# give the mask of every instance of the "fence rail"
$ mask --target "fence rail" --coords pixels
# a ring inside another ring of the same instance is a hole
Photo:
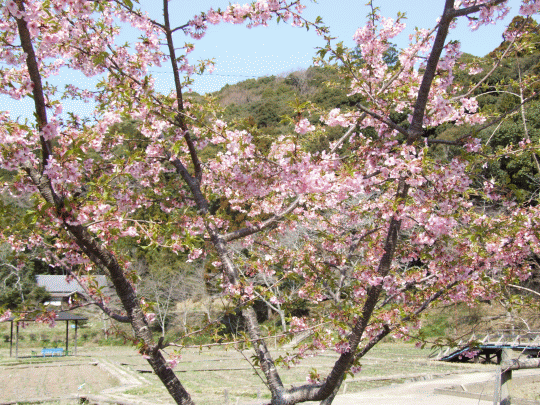
[[[501,364],[502,359],[501,354],[503,349],[510,349],[515,351],[519,351],[530,357],[540,357],[540,331],[502,330],[477,336],[474,332],[468,339],[461,339],[456,345],[452,346],[441,347],[438,353],[432,355],[436,360],[449,361],[469,361]]]

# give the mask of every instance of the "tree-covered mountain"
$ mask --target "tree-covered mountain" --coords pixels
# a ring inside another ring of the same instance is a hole
[[[465,125],[457,126],[450,122],[435,128],[426,128],[426,133],[430,138],[445,141],[455,141],[467,135],[481,138],[486,153],[493,155],[489,165],[481,169],[480,178],[485,180],[495,177],[508,186],[510,192],[520,200],[537,201],[540,184],[540,174],[539,155],[530,153],[516,157],[504,154],[505,148],[523,141],[537,142],[540,136],[540,104],[535,95],[539,83],[529,78],[536,77],[540,69],[540,41],[537,34],[538,24],[533,20],[516,17],[510,26],[516,29],[525,26],[529,35],[535,38],[522,38],[527,45],[509,55],[504,54],[511,40],[503,40],[499,46],[484,57],[476,57],[466,53],[461,56],[454,71],[455,81],[465,89],[479,84],[471,95],[476,97],[481,111],[486,117],[486,122],[500,120],[499,124],[481,131],[482,125],[475,128]],[[254,79],[249,79],[233,85],[227,85],[211,95],[223,109],[222,119],[240,128],[250,130],[264,147],[264,139],[291,132],[296,108],[303,103],[309,103],[315,112],[307,117],[312,124],[321,118],[315,111],[335,108],[355,110],[355,104],[360,101],[359,97],[347,97],[349,84],[340,79],[339,68],[334,66],[322,67],[312,66],[307,69]],[[329,127],[326,134],[310,140],[315,151],[340,136],[340,130]],[[442,155],[451,156],[458,151],[450,146],[441,144],[436,150]],[[396,113],[391,119],[405,127],[409,126],[406,113]],[[530,81],[520,81],[520,77],[528,77]],[[485,81],[484,76],[494,70]],[[523,109],[519,107],[524,100]],[[398,67],[399,62],[392,60]],[[471,75],[474,70],[479,72]]]

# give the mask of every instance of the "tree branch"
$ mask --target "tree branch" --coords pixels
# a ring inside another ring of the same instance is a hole
[[[455,10],[452,6],[452,10],[449,10],[448,14],[450,18],[454,18],[464,16],[475,13],[479,12],[483,8],[492,7],[502,3],[507,0],[492,0],[492,1],[478,5],[472,6],[462,9]]]
[[[182,405],[192,405],[193,401],[174,373],[168,366],[163,356],[159,350],[153,350],[156,346],[134,289],[125,276],[123,269],[112,252],[108,251],[83,225],[74,225],[73,216],[65,210],[64,201],[56,195],[48,178],[29,165],[27,165],[24,169],[44,199],[55,208],[54,213],[77,246],[97,265],[106,269],[126,312],[134,332],[144,345],[142,352],[148,355],[148,361],[175,401]],[[45,99],[41,82],[41,77],[26,21],[22,18],[17,20],[21,42],[24,50],[27,54],[26,63],[34,89],[35,108],[38,119],[38,126],[41,131],[47,123],[45,108]],[[44,167],[52,154],[50,143],[40,135]],[[18,9],[24,11],[23,0],[17,0]]]
[[[408,131],[399,125],[388,119],[386,119],[379,114],[371,110],[359,103],[358,104],[357,102],[356,107],[365,113],[371,116],[381,122],[387,125],[391,128],[397,131],[406,136],[408,136]]]
[[[107,315],[113,319],[119,322],[124,323],[130,323],[130,318],[126,315],[122,315],[117,313],[110,308],[104,304],[103,300],[94,300],[88,303],[94,305],[98,307]],[[88,296],[88,297],[92,297],[92,294],[88,288],[75,273],[68,269],[68,274],[70,274],[83,289]],[[58,261],[60,259],[56,258]]]
[[[40,133],[40,137],[42,153],[42,160],[43,170],[47,164],[52,154],[52,149],[50,141],[45,139],[42,132],[44,128],[48,123],[46,109],[46,103],[43,91],[41,76],[30,34],[27,24],[24,18],[16,18],[22,48],[27,55],[26,59],[26,63],[29,75],[33,85],[33,95],[38,127]],[[25,12],[24,0],[15,0],[19,10]]]
[[[352,329],[348,339],[350,350],[341,354],[325,381],[320,385],[300,387],[287,392],[293,398],[303,398],[303,400],[321,400],[330,396],[341,383],[343,376],[354,360],[354,355],[375,308],[382,290],[381,284],[368,288],[366,299],[360,316]],[[433,47],[428,59],[427,64],[412,115],[412,122],[407,134],[407,143],[412,144],[421,136],[424,116],[429,94],[441,54],[444,47],[449,27],[453,18],[448,15],[449,10],[453,10],[454,0],[446,0],[443,15],[441,19]],[[384,252],[379,262],[377,274],[384,278],[390,270],[401,229],[401,220],[394,215],[390,221],[384,246]],[[401,202],[405,201],[410,188],[402,177],[399,181],[394,201]]]
[[[175,53],[175,50],[170,26],[168,6],[168,0],[163,0],[163,5],[165,24],[165,33],[167,41],[174,79],[176,94],[178,111],[180,112],[184,111],[182,95],[182,87],[180,79],[178,64]],[[184,132],[183,136],[187,144],[194,168],[194,177],[200,185],[202,178],[202,166],[197,153],[193,140],[192,140],[186,124],[182,115],[179,112],[176,116],[177,121]]]
[[[288,207],[283,211],[264,221],[259,224],[237,230],[224,235],[221,237],[224,242],[228,242],[242,238],[257,233],[274,225],[279,221],[289,214],[297,207],[300,200],[300,196],[297,196],[294,201],[290,203]]]
[[[517,38],[518,37],[514,37],[512,41],[498,60],[494,64],[490,71],[470,89],[464,94],[457,96],[453,97],[450,101],[456,101],[461,99],[470,95],[484,83],[500,65],[509,51],[513,46]]]
[[[535,295],[540,296],[540,293],[531,289],[524,287],[516,285],[510,284],[507,286],[514,288],[526,291]]]
[[[500,122],[508,116],[513,114],[521,109],[522,106],[531,101],[540,95],[540,92],[535,92],[530,96],[526,98],[522,102],[512,109],[510,111],[506,112],[495,119],[483,125],[479,128],[476,128],[468,134],[463,136],[459,138],[453,142],[458,142],[463,140],[476,134],[483,130],[488,128]],[[438,143],[444,143],[439,141]]]
[[[414,106],[411,125],[409,129],[408,140],[408,144],[413,144],[423,133],[422,127],[425,110],[428,100],[429,95],[435,75],[440,57],[444,48],[446,39],[448,34],[449,26],[455,16],[451,13],[454,9],[454,0],[446,0],[443,13],[431,52],[427,61],[426,67],[418,93],[417,99]]]

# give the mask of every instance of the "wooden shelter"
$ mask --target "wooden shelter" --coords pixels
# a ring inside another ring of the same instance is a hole
[[[75,295],[84,300],[87,300],[87,294],[84,289],[77,280],[68,280],[65,275],[36,275],[36,282],[39,287],[43,287],[50,295],[50,301],[45,305],[53,305],[57,306],[68,305],[69,299]],[[111,296],[111,289],[107,281],[106,275],[97,275],[92,277],[92,282],[95,286],[100,288],[102,292],[107,296]]]
[[[87,320],[88,318],[67,312],[58,312],[55,321],[57,322],[62,321],[66,322],[65,352],[66,356],[69,352],[69,323],[70,321],[74,322],[75,327],[74,334],[74,345],[73,354],[77,356],[77,342],[78,322],[83,320]],[[13,344],[14,324],[15,322],[15,357],[18,358],[19,329],[19,322],[31,322],[35,321],[35,318],[23,319],[19,319],[15,317],[12,317],[5,320],[5,322],[11,322],[10,335],[10,357],[13,357]]]

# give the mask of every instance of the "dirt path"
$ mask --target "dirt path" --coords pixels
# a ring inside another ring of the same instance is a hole
[[[437,389],[445,389],[454,386],[463,386],[466,390],[469,385],[476,385],[475,393],[492,398],[494,391],[494,384],[495,376],[494,372],[476,372],[449,376],[443,378],[389,386],[365,391],[361,393],[338,395],[334,401],[333,405],[457,405],[492,405],[494,400],[483,400],[476,398],[464,398],[452,395],[444,395],[436,392]],[[513,379],[525,376],[540,376],[540,370],[519,370],[513,372]],[[514,387],[510,386],[511,394]]]
[[[46,404],[77,404],[76,400],[64,401],[69,397],[85,397],[96,403],[105,404],[107,399],[122,404],[141,405],[172,404],[172,400],[153,374],[136,372],[149,368],[144,360],[130,348],[95,348],[79,358],[47,359],[46,363],[19,364],[6,361],[0,368],[0,404],[18,400],[44,398],[57,399]],[[429,367],[414,367],[411,359],[402,360],[407,367],[390,367],[387,358],[373,358],[369,360],[376,366],[384,368],[388,373],[385,377],[398,381],[405,379],[424,378],[418,382],[399,384],[337,396],[334,405],[492,405],[494,401],[463,398],[437,393],[436,390],[453,386],[465,386],[469,392],[477,392],[491,398],[494,390],[495,366],[483,367],[476,365],[454,367],[450,368],[429,364]],[[194,354],[186,353],[182,365],[177,368],[199,404],[222,405],[226,391],[230,404],[260,404],[263,400],[255,400],[259,394],[256,385],[245,377],[252,374],[244,370],[228,372],[226,380],[217,382],[218,373],[200,370],[224,368],[237,365],[239,356],[228,353],[214,353],[198,352]],[[512,393],[513,397],[524,398],[526,393],[533,393],[528,398],[535,399],[540,392],[540,370],[522,370],[514,373],[514,385],[521,384],[517,394]],[[522,374],[536,374],[537,378],[525,384],[517,379]],[[366,374],[356,380],[377,381],[382,376]],[[358,381],[348,381],[349,392],[358,389]],[[303,367],[290,377],[295,381],[305,372]],[[247,393],[230,387],[240,384]],[[450,372],[455,374],[434,378],[437,374],[442,375]],[[190,380],[186,379],[187,375],[195,376]],[[389,374],[392,370],[399,374]],[[215,388],[210,391],[209,385]]]

